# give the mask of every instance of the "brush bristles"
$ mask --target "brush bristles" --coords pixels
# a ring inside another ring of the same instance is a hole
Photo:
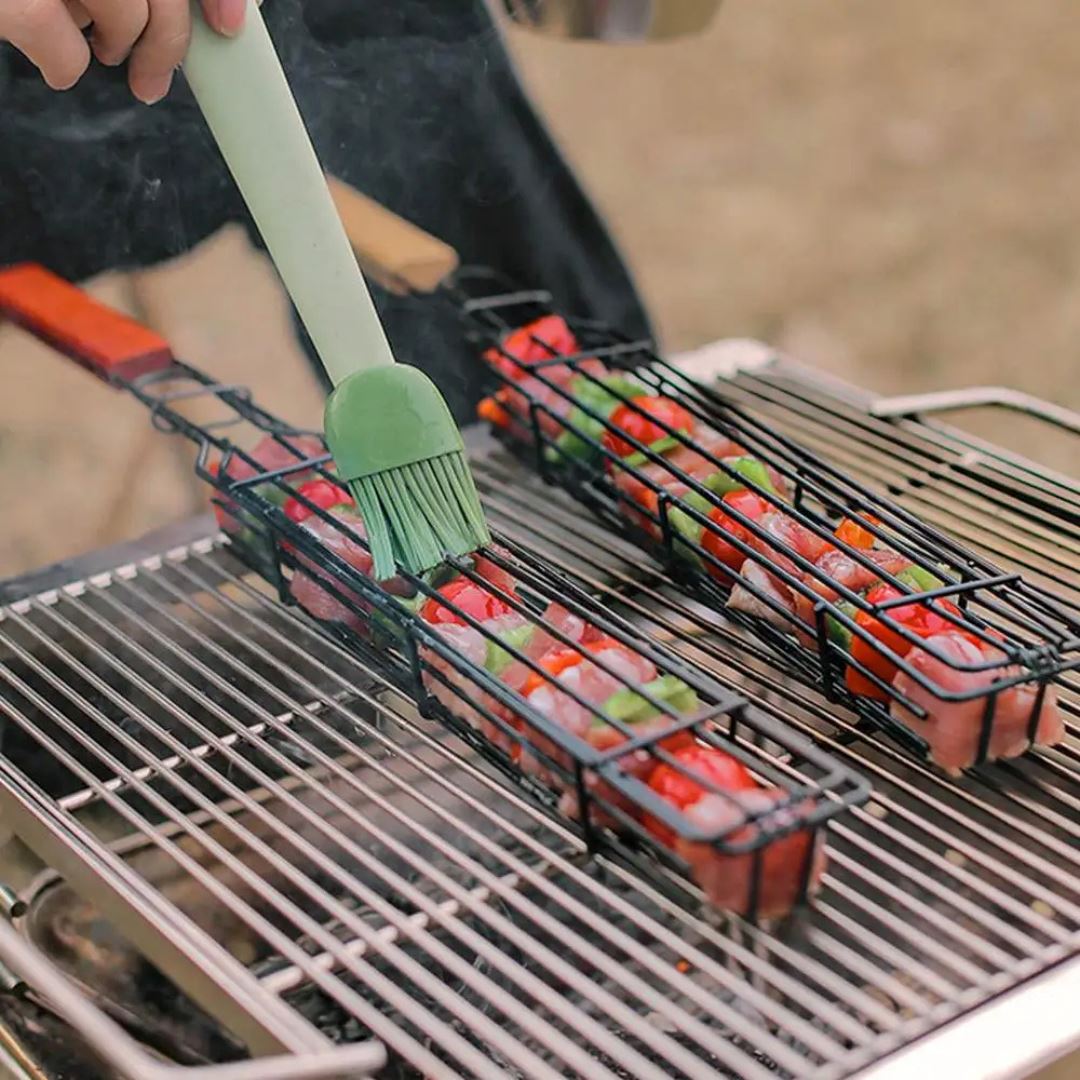
[[[395,575],[397,564],[414,573],[420,573],[437,565],[449,555],[465,555],[489,543],[490,535],[467,464],[462,453],[451,453],[354,480],[349,485],[364,523],[374,563],[373,572],[377,580],[387,580]]]

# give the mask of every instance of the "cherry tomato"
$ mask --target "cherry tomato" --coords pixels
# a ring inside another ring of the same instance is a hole
[[[438,601],[438,596],[451,603],[479,623],[508,613],[514,610],[506,602],[467,577],[460,577],[439,589],[436,596],[428,598],[421,611],[421,619],[430,624],[450,624],[467,625],[462,617]]]
[[[514,331],[505,338],[500,349],[496,348],[488,349],[483,355],[484,360],[510,381],[516,381],[527,376],[527,367],[552,359],[556,356],[572,356],[580,352],[580,345],[564,319],[557,315],[548,315]]]
[[[746,767],[734,757],[719,749],[702,743],[694,742],[675,751],[673,755],[678,764],[724,791],[735,792],[751,790],[758,787]],[[697,780],[666,763],[662,763],[653,771],[649,780],[650,789],[671,805],[680,810],[692,805],[709,793],[709,789]],[[643,822],[647,830],[666,846],[672,847],[677,836],[669,827],[647,814]]]
[[[685,408],[670,398],[644,395],[640,395],[618,406],[610,416],[608,429],[603,434],[603,445],[620,459],[637,452],[637,448],[617,434],[621,432],[647,446],[669,436],[669,431],[657,424],[650,416],[674,430],[692,434],[695,426],[694,418]]]
[[[876,536],[862,525],[863,521],[878,527],[881,523],[879,519],[869,514],[864,514],[861,519],[845,518],[836,529],[834,534],[838,539],[852,547],[863,550],[870,550],[875,546]]]
[[[722,564],[722,568],[707,562],[706,569],[711,576],[724,583],[729,583],[732,575],[726,571],[739,571],[746,557],[742,551],[724,539],[724,533],[745,543],[751,535],[744,526],[717,507],[710,512],[709,520],[716,528],[705,528],[702,539],[702,547]],[[743,490],[728,493],[723,499],[724,503],[752,520],[757,520],[774,509],[766,500],[751,491]]]
[[[352,497],[347,490],[323,478],[319,477],[308,481],[297,488],[297,495],[302,496],[323,510],[329,510],[336,506],[345,505],[350,506],[354,503]],[[314,514],[313,510],[296,497],[289,497],[283,506],[284,513],[290,520],[298,524],[306,520]]]

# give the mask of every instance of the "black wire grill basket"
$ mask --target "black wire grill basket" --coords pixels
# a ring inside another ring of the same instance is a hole
[[[1034,744],[1053,680],[1080,667],[1080,612],[1062,598],[980,558],[883,495],[865,487],[727,399],[719,387],[700,383],[657,355],[650,342],[633,340],[594,320],[566,319],[555,311],[548,292],[516,290],[491,272],[462,270],[443,292],[461,311],[467,332],[491,375],[496,410],[487,414],[501,439],[547,481],[568,490],[610,526],[659,557],[678,581],[698,599],[764,638],[790,672],[822,688],[829,699],[847,704],[921,757],[930,751],[928,739],[915,729],[933,713],[978,702],[978,732],[965,767],[992,758],[1003,695],[1015,687],[1031,686],[1024,698],[1026,744]],[[810,536],[896,591],[879,603],[843,583],[723,500],[726,481],[755,495]],[[920,608],[976,646],[979,656],[964,658],[935,652],[934,675],[910,659],[924,639],[894,612],[911,613],[914,596]],[[914,571],[896,576],[836,533],[845,518]],[[646,394],[672,399],[694,419],[693,433],[674,428],[634,403]],[[610,422],[613,405],[642,416],[663,432],[663,439],[646,445]],[[709,534],[719,534],[744,564],[737,574],[718,560]],[[766,468],[748,473],[728,454],[713,453],[714,436]],[[747,615],[729,607],[733,586],[755,599],[757,612]],[[770,580],[779,582],[796,598],[795,612],[778,604]],[[733,535],[710,520],[715,510],[741,526]],[[698,476],[678,466],[679,455],[694,454]],[[702,458],[721,483],[709,486],[699,475]],[[622,440],[619,452],[613,452],[612,436]]]

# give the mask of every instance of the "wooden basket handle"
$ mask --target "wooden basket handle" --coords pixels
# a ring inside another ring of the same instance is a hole
[[[374,200],[341,181],[328,176],[330,191],[357,259],[368,276],[393,293],[403,295],[412,292],[431,293],[458,268],[460,259],[452,247],[390,211]]]

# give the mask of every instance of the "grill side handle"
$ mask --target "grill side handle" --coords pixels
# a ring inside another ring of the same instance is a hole
[[[929,415],[935,413],[960,411],[973,408],[998,407],[1030,415],[1074,434],[1080,434],[1080,413],[1023,392],[1004,387],[984,386],[878,399],[869,406],[873,416],[884,418],[898,418]]]
[[[399,295],[434,292],[459,266],[459,256],[451,246],[390,211],[374,200],[336,178],[328,177],[330,192],[355,255],[366,274],[388,290]]]

